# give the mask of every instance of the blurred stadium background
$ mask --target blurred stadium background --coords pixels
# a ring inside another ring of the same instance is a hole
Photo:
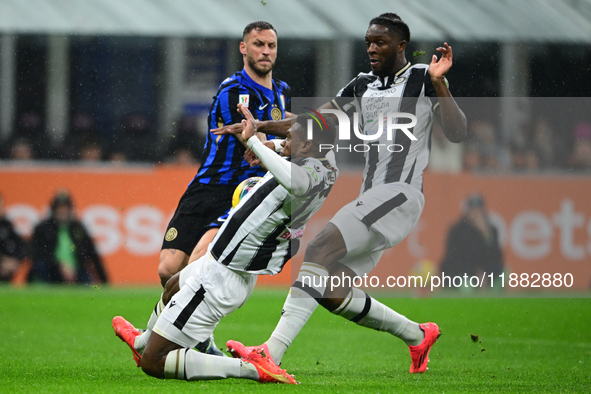
[[[182,192],[195,174],[206,130],[205,117],[220,81],[243,67],[238,48],[244,26],[254,20],[267,20],[278,30],[279,50],[274,77],[290,83],[294,97],[331,97],[358,72],[369,70],[363,37],[370,19],[383,12],[396,12],[409,24],[413,36],[406,55],[424,51],[413,60],[426,63],[443,40],[453,45],[454,65],[448,77],[453,94],[460,98],[489,98],[493,101],[463,99],[469,109],[469,138],[460,145],[445,144],[439,130],[433,130],[432,159],[425,181],[426,209],[416,229],[404,242],[383,256],[396,261],[396,273],[407,275],[421,261],[437,266],[443,257],[447,230],[460,215],[462,200],[472,192],[482,193],[499,229],[507,268],[513,272],[573,273],[576,290],[588,289],[591,283],[591,115],[589,111],[591,88],[591,0],[461,0],[381,1],[247,0],[243,1],[159,0],[0,0],[0,192],[5,196],[5,213],[23,237],[30,237],[33,226],[43,218],[52,195],[60,188],[70,189],[79,215],[95,239],[113,284],[158,284],[157,258],[164,229]],[[337,208],[357,195],[359,160],[344,155],[340,163],[344,179],[331,195],[334,204],[327,204],[310,224],[307,237],[316,233]],[[289,285],[290,277],[288,270],[275,278],[265,278],[261,283]],[[536,98],[569,98],[565,110],[557,113],[552,100]],[[27,271],[25,263],[14,281],[21,283]]]

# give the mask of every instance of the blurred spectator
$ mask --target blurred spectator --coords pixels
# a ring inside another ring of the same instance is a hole
[[[499,245],[498,231],[490,222],[484,204],[483,197],[479,194],[473,194],[466,199],[463,208],[463,215],[451,228],[448,234],[445,256],[439,269],[448,276],[462,276],[466,273],[469,277],[475,275],[479,276],[485,272],[488,276],[491,272],[496,276],[503,272],[504,265],[502,252]]]
[[[69,132],[66,135],[60,148],[60,155],[59,159],[68,160],[85,159],[81,156],[85,155],[83,151],[91,145],[97,145],[101,147],[101,157],[102,155],[102,150],[101,137],[95,128],[95,121],[93,115],[82,113],[75,113],[71,119]]]
[[[482,168],[496,171],[501,170],[508,170],[511,166],[511,156],[509,151],[498,144],[495,130],[493,125],[489,121],[483,120],[475,120],[471,122],[468,134],[470,143],[479,151],[482,159],[481,164]]]
[[[167,161],[182,164],[197,164],[202,152],[206,137],[198,131],[196,118],[193,116],[188,116],[187,115],[180,117],[176,124],[176,130],[170,141],[167,151]]]
[[[482,163],[483,159],[479,151],[475,147],[471,145],[467,145],[464,151],[463,158],[463,170],[471,172],[480,170],[482,167]]]
[[[159,159],[158,154],[162,144],[159,134],[155,132],[148,118],[141,114],[134,113],[124,116],[121,122],[120,128],[114,137],[112,149],[116,149],[124,154],[129,161],[156,161]]]
[[[532,131],[532,147],[535,151],[539,161],[537,168],[551,168],[557,164],[555,156],[559,150],[559,141],[561,140],[555,138],[554,133],[548,121],[545,117],[539,117],[535,122]]]
[[[24,242],[15,231],[11,222],[4,217],[4,198],[0,193],[0,282],[10,281],[19,266],[21,261],[24,256]]]
[[[181,165],[194,165],[198,163],[195,158],[194,154],[189,148],[185,147],[178,147],[173,153],[173,155],[168,157],[168,162]]]
[[[103,155],[103,150],[102,146],[99,141],[92,138],[90,138],[81,145],[79,153],[79,159],[86,162],[97,162],[101,160]]]
[[[10,145],[8,152],[8,157],[13,160],[32,160],[35,158],[33,150],[31,144],[27,139],[23,138],[18,138],[13,141]]]
[[[524,159],[524,169],[527,171],[535,171],[540,170],[541,167],[540,162],[540,155],[539,155],[537,150],[533,148],[528,148],[525,150]]]
[[[488,146],[486,147],[481,147],[480,151],[482,158],[482,167],[485,169],[495,171],[499,171],[502,169],[501,162],[500,162],[497,148],[493,146]]]
[[[79,112],[72,115],[71,120],[70,133],[77,134],[96,134],[95,127],[95,120],[93,116],[89,114]]]
[[[54,153],[47,135],[44,129],[43,120],[42,116],[35,112],[25,112],[17,119],[16,130],[12,137],[15,139],[24,139],[29,141],[32,151],[32,155],[36,158],[44,159],[52,157]]]
[[[513,168],[517,171],[537,171],[541,169],[540,161],[540,157],[537,151],[533,148],[527,148],[520,150],[515,150],[513,154]]]
[[[98,254],[91,238],[82,224],[75,218],[72,201],[69,194],[61,190],[54,198],[51,204],[51,216],[46,220],[40,223],[34,230],[32,242],[32,267],[29,273],[29,281],[39,281],[53,283],[107,283],[107,277]]]
[[[462,171],[462,156],[463,144],[451,143],[445,136],[439,122],[435,122],[432,132],[429,165],[429,170],[434,171],[456,173]]]
[[[117,150],[113,150],[110,154],[108,160],[109,162],[117,164],[121,164],[127,162],[127,156],[121,151]]]
[[[591,171],[591,125],[584,123],[579,123],[575,128],[573,135],[574,141],[572,152],[569,158],[568,163],[569,169],[577,171]]]

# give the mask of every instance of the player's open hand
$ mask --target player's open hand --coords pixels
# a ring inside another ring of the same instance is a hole
[[[246,118],[241,121],[243,129],[242,134],[242,139],[246,142],[248,139],[256,134],[256,128],[255,119],[248,108],[239,102],[238,107],[238,112],[242,114]]]
[[[247,149],[244,156],[245,161],[250,164],[251,167],[260,166],[264,169],[267,170],[260,159],[256,155],[252,150],[248,149]],[[267,141],[263,143],[266,147],[267,147],[272,150],[274,150],[275,146],[273,142],[271,141]]]
[[[432,60],[429,66],[428,72],[432,80],[443,79],[445,75],[450,69],[453,63],[453,57],[452,48],[446,41],[443,47],[436,48],[436,52],[437,51],[441,53],[441,57],[438,61],[437,55],[433,55]]]

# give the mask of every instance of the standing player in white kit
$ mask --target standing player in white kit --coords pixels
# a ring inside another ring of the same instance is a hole
[[[374,146],[364,154],[366,161],[361,192],[358,198],[341,209],[307,247],[302,268],[285,302],[279,323],[268,341],[257,347],[247,347],[236,341],[228,341],[227,346],[235,357],[240,357],[257,348],[262,348],[279,365],[285,352],[320,303],[330,311],[362,326],[388,332],[404,341],[409,347],[411,358],[410,373],[423,373],[427,368],[429,351],[441,333],[436,323],[418,324],[397,313],[361,290],[343,282],[337,288],[328,288],[322,278],[335,276],[362,277],[373,270],[385,250],[398,244],[407,236],[419,220],[424,204],[422,173],[428,163],[431,128],[435,119],[439,121],[447,138],[453,142],[460,142],[466,137],[466,118],[451,95],[445,76],[452,66],[452,48],[446,43],[437,49],[442,55],[439,61],[434,54],[430,64],[412,64],[405,59],[405,48],[410,39],[409,27],[396,14],[388,13],[375,18],[371,21],[365,37],[372,72],[360,74],[338,93],[337,98],[319,108],[343,111],[350,116],[357,111],[365,135],[375,134],[386,113],[414,114],[418,122],[410,129],[416,140],[396,129],[394,141],[387,141],[385,132],[376,143],[381,145],[396,144],[396,152]],[[281,127],[286,127],[287,121],[259,123],[259,129],[270,134]],[[389,105],[381,111],[374,110],[377,103]]]

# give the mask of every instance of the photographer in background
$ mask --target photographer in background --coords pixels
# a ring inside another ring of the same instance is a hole
[[[52,283],[85,284],[96,283],[107,283],[107,277],[98,254],[91,238],[82,224],[75,217],[72,200],[69,194],[65,191],[59,191],[51,203],[51,214],[49,218],[41,223],[35,228],[32,240],[32,268],[29,274],[29,281],[38,281]]]
[[[448,234],[445,256],[439,270],[449,276],[462,276],[466,274],[470,276],[479,275],[486,271],[487,275],[491,273],[496,277],[503,272],[504,266],[502,250],[499,245],[499,238],[497,229],[491,223],[487,213],[482,195],[476,193],[469,196],[465,201],[463,207],[463,216],[451,228]]]

